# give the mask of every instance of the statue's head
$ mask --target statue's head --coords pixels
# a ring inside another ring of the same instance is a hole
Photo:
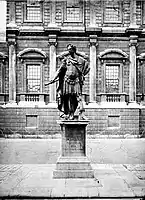
[[[69,53],[76,53],[76,46],[72,45],[73,44],[68,44],[67,47],[67,51],[68,49]]]

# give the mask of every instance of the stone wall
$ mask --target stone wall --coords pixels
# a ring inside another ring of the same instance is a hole
[[[47,107],[43,108],[22,108],[18,107],[12,108],[7,108],[7,109],[0,107],[0,130],[7,134],[19,135],[40,135],[55,136],[56,134],[60,134],[60,128],[56,121],[59,120],[59,111],[55,108],[51,108]],[[92,137],[101,136],[107,136],[111,135],[118,136],[116,135],[125,137],[129,135],[139,135],[139,121],[142,126],[145,122],[145,111],[144,109],[139,112],[139,108],[122,108],[118,109],[114,108],[87,108],[85,113],[88,118],[90,122],[87,128],[88,135],[91,135]],[[141,114],[139,117],[139,113]]]
[[[141,137],[145,137],[145,107],[143,107],[140,111],[139,117],[140,121],[139,119],[140,124],[139,122],[140,133]]]

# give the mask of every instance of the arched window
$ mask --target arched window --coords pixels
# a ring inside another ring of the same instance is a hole
[[[19,81],[19,84],[18,84],[20,88],[17,88],[20,90],[21,96],[20,100],[23,101],[31,101],[35,102],[44,101],[44,97],[43,93],[44,87],[44,64],[46,57],[46,53],[39,49],[35,48],[27,48],[20,52],[18,55],[20,62],[20,67],[23,73],[21,78]],[[20,80],[22,80],[22,82],[20,82]]]
[[[119,49],[107,49],[99,54],[98,56],[100,63],[98,69],[99,70],[100,69],[101,75],[100,75],[99,79],[101,79],[101,85],[98,86],[100,89],[99,93],[103,93],[103,96],[104,94],[106,100],[104,101],[125,101],[124,89],[124,85],[126,81],[124,79],[124,66],[128,57],[128,56],[126,53]],[[127,79],[129,78],[128,76]]]
[[[120,77],[121,72],[122,74],[121,69],[120,63],[106,63],[105,66],[105,92],[108,93],[112,93],[114,92],[119,93],[120,91],[120,86],[121,84],[119,79]]]
[[[107,49],[99,54],[98,56],[100,60],[102,65],[103,65],[103,80],[104,78],[103,85],[104,86],[103,88],[104,92],[109,93],[115,92],[120,93],[124,92],[123,87],[123,65],[128,57],[128,56],[126,53],[119,49]]]

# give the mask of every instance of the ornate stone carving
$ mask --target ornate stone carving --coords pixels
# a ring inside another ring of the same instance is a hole
[[[134,36],[130,36],[130,41],[129,46],[136,46],[137,48],[138,44],[138,36],[132,35]]]
[[[8,45],[11,46],[11,45],[15,46],[16,44],[16,40],[14,39],[8,39]]]
[[[51,47],[51,45],[56,46],[57,46],[57,44],[56,39],[57,39],[56,35],[49,35],[48,43]]]
[[[97,35],[90,35],[90,41],[89,46],[98,46],[97,37]]]

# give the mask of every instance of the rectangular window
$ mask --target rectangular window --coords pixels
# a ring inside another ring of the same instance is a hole
[[[4,70],[3,65],[0,61],[0,93],[3,93],[4,91]]]
[[[40,0],[27,0],[27,4],[26,4],[24,9],[25,13],[25,21],[32,22],[42,22],[42,2],[41,4]]]
[[[145,2],[142,2],[143,6],[142,7],[142,24],[145,25]]]
[[[27,75],[27,82],[26,86],[27,88],[27,92],[40,92],[40,84],[41,78],[40,73],[41,75],[41,70],[40,65],[27,65],[27,73],[26,71]]]
[[[64,8],[64,22],[81,22],[82,24],[83,20],[83,3],[79,0],[69,0],[67,1],[66,1],[64,5],[65,5]]]
[[[105,79],[106,93],[114,93],[114,92],[118,93],[119,91],[119,65],[111,64],[107,64],[105,70]]]
[[[121,18],[121,3],[119,2],[111,1],[109,0],[105,2],[104,7],[104,22],[107,23],[121,23],[122,19]]]
[[[80,9],[79,7],[67,7],[67,21],[74,22],[80,21],[81,20],[81,16]]]
[[[2,80],[3,82],[2,77],[2,64],[0,62],[0,94],[2,91]]]

